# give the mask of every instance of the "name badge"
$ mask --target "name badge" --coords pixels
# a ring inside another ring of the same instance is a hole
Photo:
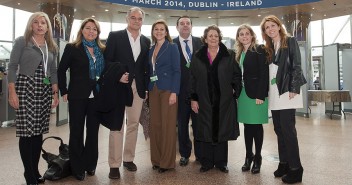
[[[277,84],[276,83],[276,78],[273,78],[271,81],[271,85]]]
[[[50,81],[48,77],[46,77],[43,79],[43,83],[46,85],[50,85]]]
[[[190,62],[187,62],[185,66],[188,68],[190,67]]]
[[[154,82],[158,80],[158,79],[157,75],[153,75],[155,76],[150,77],[151,82]]]

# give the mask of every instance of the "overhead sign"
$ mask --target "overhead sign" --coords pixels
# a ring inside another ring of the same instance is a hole
[[[184,10],[197,10],[201,11],[208,10],[237,10],[248,9],[267,8],[281,6],[287,6],[315,2],[322,0],[99,0],[101,1],[132,6],[144,7],[149,8],[165,9]]]

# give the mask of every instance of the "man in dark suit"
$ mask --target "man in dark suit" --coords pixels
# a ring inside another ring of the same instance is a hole
[[[127,119],[126,124],[123,124],[121,130],[110,130],[109,141],[109,154],[108,161],[110,168],[109,178],[114,179],[119,179],[120,177],[119,167],[120,167],[123,160],[123,166],[130,171],[136,171],[137,167],[133,162],[134,158],[138,132],[139,120],[143,102],[147,95],[147,86],[149,78],[148,69],[148,53],[150,46],[150,40],[139,32],[140,31],[145,15],[144,11],[137,7],[133,7],[127,12],[126,21],[128,25],[126,29],[118,31],[111,32],[107,40],[106,48],[104,54],[105,60],[107,63],[112,62],[118,62],[122,65],[127,66],[128,72],[128,81],[132,88],[133,98],[133,102],[131,107],[126,107],[126,113]],[[125,125],[126,127],[125,143],[124,139]]]
[[[181,157],[179,164],[182,166],[186,166],[188,164],[191,153],[192,147],[192,143],[189,136],[189,122],[190,116],[192,119],[192,125],[193,133],[195,133],[196,127],[196,122],[194,114],[195,114],[191,109],[189,98],[189,86],[190,72],[189,67],[191,63],[192,54],[193,54],[200,48],[202,44],[200,38],[191,35],[192,27],[192,22],[189,16],[181,16],[177,21],[176,27],[180,35],[172,41],[177,44],[179,48],[180,53],[181,75],[181,83],[179,95],[178,114],[178,132],[179,150]],[[196,141],[194,141],[194,152],[197,161],[199,158],[199,148]]]

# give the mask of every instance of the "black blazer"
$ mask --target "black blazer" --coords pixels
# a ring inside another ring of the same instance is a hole
[[[179,99],[179,103],[183,99],[187,98],[188,94],[190,77],[190,68],[188,68],[186,67],[187,61],[185,57],[184,56],[180,42],[180,41],[179,37],[177,37],[173,39],[173,42],[177,44],[178,46],[179,51],[180,55],[181,75],[181,81]],[[193,57],[196,52],[197,51],[201,48],[202,44],[201,39],[197,37],[192,36],[192,45],[193,49],[192,56]]]
[[[266,58],[265,51],[262,45],[258,46],[256,46],[257,51],[253,51],[247,50],[244,61],[243,62],[243,69],[244,67],[243,75],[244,85],[247,96],[251,98],[252,99],[259,99],[264,100],[266,99],[264,98],[268,96],[269,80],[269,67],[267,61],[266,63]],[[242,53],[236,53],[240,55]]]
[[[82,44],[77,48],[71,43],[66,45],[65,49],[58,67],[58,85],[60,90],[61,96],[68,94],[68,99],[84,99],[89,97],[96,84],[95,80],[90,79],[89,72],[89,60],[87,55]],[[70,69],[70,81],[68,87],[67,86],[66,70]]]
[[[129,75],[129,83],[131,84],[134,78],[135,79],[137,91],[140,98],[144,99],[146,94],[145,91],[147,91],[148,83],[149,82],[148,53],[150,46],[150,40],[142,34],[140,37],[141,51],[136,62],[134,59],[133,54],[128,35],[126,28],[125,30],[115,31],[110,33],[107,40],[106,47],[104,54],[104,56],[106,63],[113,62],[118,62],[128,67]]]
[[[127,67],[118,63],[108,63],[105,67],[103,72],[98,82],[100,86],[100,90],[97,96],[97,101],[96,106],[97,110],[100,114],[100,123],[111,130],[120,130],[122,126],[125,110],[125,106],[131,106],[133,100],[132,89],[129,84],[121,83],[119,81],[123,74],[127,71]]]

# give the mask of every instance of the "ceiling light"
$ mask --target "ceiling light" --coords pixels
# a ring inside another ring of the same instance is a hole
[[[235,23],[230,23],[232,25]]]
[[[312,7],[313,10],[316,8]]]
[[[213,17],[210,16],[207,18],[211,19]]]
[[[260,13],[259,15],[258,13],[258,17],[261,17]]]
[[[94,15],[90,16],[94,18],[96,16]]]
[[[19,5],[21,5],[21,3],[16,3]]]
[[[324,14],[324,18],[326,15],[327,14]]]
[[[105,12],[108,12],[110,10],[106,9],[105,8]]]

